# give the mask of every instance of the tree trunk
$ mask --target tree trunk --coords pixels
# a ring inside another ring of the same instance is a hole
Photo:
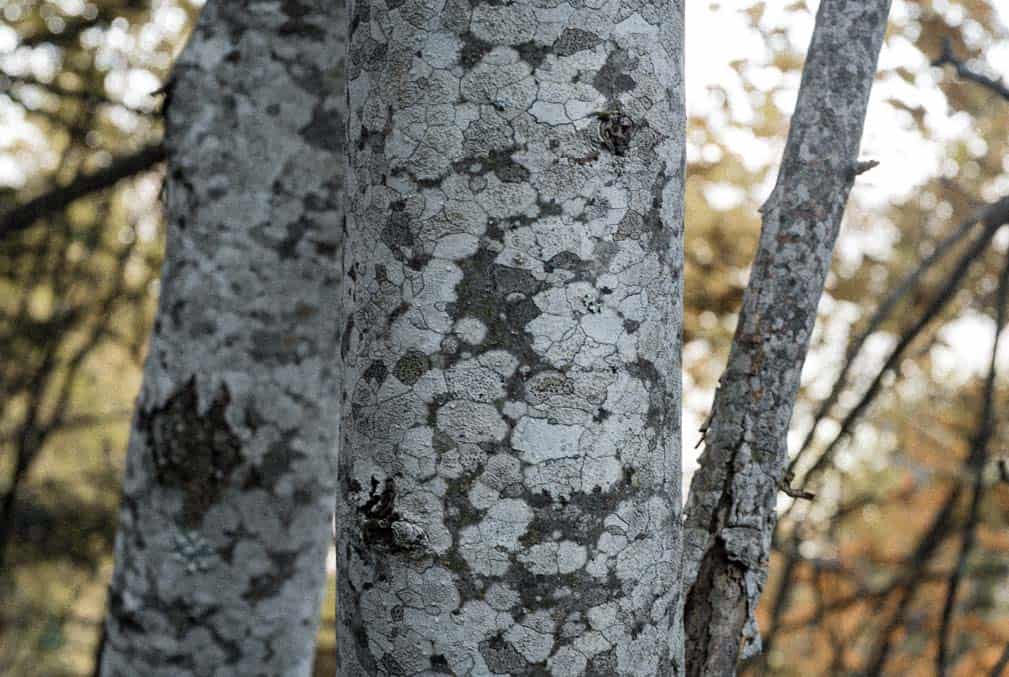
[[[343,430],[337,509],[339,675],[679,675],[681,642],[672,619],[680,597],[680,351],[684,111],[682,103],[682,4],[662,2],[568,4],[522,0],[507,4],[360,1],[350,9],[348,222],[342,351],[345,363]]]
[[[684,567],[686,658],[688,676],[720,676],[734,674],[742,641],[744,657],[761,649],[754,614],[767,572],[777,493],[787,457],[787,433],[809,340],[849,191],[862,166],[856,162],[863,122],[888,15],[889,0],[821,0],[777,184],[762,209],[763,227],[727,366],[716,394],[700,467],[692,481],[687,508]]]
[[[166,94],[167,205],[169,230],[161,300],[130,441],[102,668],[104,676],[201,675],[309,675],[311,668],[334,496],[335,448],[339,430],[337,324],[344,145],[342,105],[344,12],[340,3],[253,3],[211,0],[203,13]]]

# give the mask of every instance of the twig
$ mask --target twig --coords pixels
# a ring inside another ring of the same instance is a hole
[[[942,52],[939,58],[933,61],[931,65],[937,67],[941,67],[947,64],[953,65],[958,76],[964,79],[985,87],[1005,100],[1009,102],[1009,88],[999,80],[983,74],[970,68],[954,55],[951,41],[948,37],[943,40]]]

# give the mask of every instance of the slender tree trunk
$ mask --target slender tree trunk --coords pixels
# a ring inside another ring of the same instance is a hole
[[[681,641],[672,619],[679,603],[680,523],[680,349],[683,179],[682,4],[662,2],[568,4],[519,0],[512,4],[363,0],[352,5],[348,82],[350,115],[345,311],[341,348],[345,361],[344,423],[337,511],[339,675],[679,675]]]
[[[721,676],[734,674],[741,643],[744,657],[761,649],[754,614],[766,575],[775,516],[775,501],[787,457],[786,437],[808,343],[849,191],[858,172],[857,155],[865,113],[888,15],[890,0],[821,0],[777,184],[763,209],[763,229],[727,366],[716,394],[701,465],[692,482],[687,506],[684,567],[686,658],[688,676]]]
[[[338,415],[337,317],[344,161],[342,53],[346,26],[340,2],[274,3],[210,0],[178,65],[166,98],[167,204],[169,231],[161,300],[130,441],[102,668],[105,676],[200,675],[309,675],[311,667],[333,503]]]

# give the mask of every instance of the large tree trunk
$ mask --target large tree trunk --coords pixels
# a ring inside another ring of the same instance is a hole
[[[754,614],[766,575],[775,516],[775,503],[787,456],[787,433],[803,364],[849,191],[861,167],[856,163],[862,128],[888,14],[890,0],[821,0],[777,184],[762,210],[764,224],[728,362],[716,394],[699,469],[692,480],[687,507],[684,568],[686,655],[687,675],[719,677],[734,673],[742,642],[744,656],[761,649]]]
[[[175,70],[166,120],[168,243],[161,299],[130,442],[102,669],[104,676],[201,675],[309,675],[311,667],[333,503],[338,419],[337,316],[344,159],[342,52],[346,27],[341,3],[253,3],[211,0]]]
[[[681,2],[581,3],[519,0],[511,4],[364,0],[353,5],[348,77],[350,113],[346,303],[341,348],[345,361],[343,443],[337,511],[339,676],[439,674],[677,675],[681,642],[672,619],[679,601],[680,523],[680,348],[683,171],[682,8]]]

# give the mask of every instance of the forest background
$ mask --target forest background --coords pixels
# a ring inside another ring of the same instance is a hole
[[[880,163],[856,181],[821,306],[789,440],[796,486],[816,494],[809,502],[782,496],[776,549],[759,617],[767,651],[744,669],[751,675],[934,674],[938,652],[946,654],[952,675],[1000,674],[1009,662],[1009,482],[998,462],[1008,452],[1009,343],[1004,336],[1009,273],[1009,100],[1009,4],[1003,0],[895,0],[867,118],[861,156]],[[0,4],[0,673],[7,675],[91,675],[101,628],[127,433],[157,296],[164,231],[161,209],[161,88],[201,6],[197,0],[7,0]],[[684,450],[693,450],[725,361],[760,224],[757,209],[772,188],[815,16],[816,2],[686,2],[687,186],[684,345]],[[333,581],[323,613],[316,674],[333,675]],[[694,467],[696,453],[686,453],[685,486]]]

